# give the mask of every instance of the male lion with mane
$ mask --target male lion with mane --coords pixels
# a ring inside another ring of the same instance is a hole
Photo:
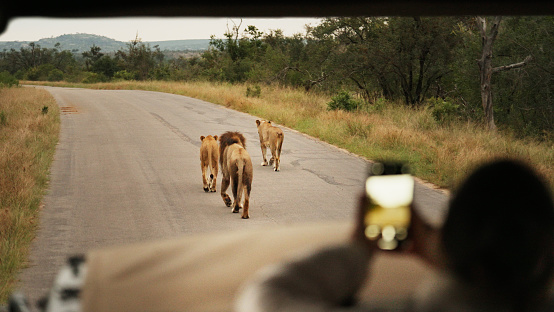
[[[244,192],[244,203],[242,217],[244,219],[249,219],[249,198],[251,189],[253,174],[253,168],[251,159],[245,148],[245,138],[241,133],[228,131],[220,136],[220,160],[221,170],[223,175],[221,187],[221,196],[227,207],[232,207],[232,213],[238,213],[241,208],[241,200]],[[231,200],[226,191],[231,182],[234,201],[231,205]]]
[[[218,171],[218,163],[219,153],[217,141],[218,137],[217,135],[213,136],[209,135],[206,137],[202,136],[200,137],[201,141],[200,153],[201,167],[202,172],[203,188],[205,192],[216,192],[216,183]],[[209,168],[210,173],[209,178],[205,177]]]
[[[269,166],[273,164],[274,171],[280,171],[280,158],[282,146],[284,138],[284,134],[281,129],[271,124],[271,121],[264,121],[256,120],[257,127],[259,136],[263,159],[262,166],[267,166],[268,162],[266,156],[266,151],[268,146],[271,151],[272,156],[269,162]]]

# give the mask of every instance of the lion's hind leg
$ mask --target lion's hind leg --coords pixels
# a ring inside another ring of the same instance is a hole
[[[264,141],[264,143],[261,143],[261,148],[263,160],[261,164],[262,166],[266,166],[268,165],[267,156],[266,158],[267,150],[267,145]]]
[[[279,171],[280,169],[280,153],[279,146],[280,148],[280,143],[279,141],[272,144],[271,149],[272,157],[270,162],[273,166],[274,171]]]
[[[252,175],[248,175],[244,177],[243,187],[244,195],[244,199],[243,212],[241,218],[244,219],[249,219],[249,199],[251,190],[252,180]]]
[[[211,180],[209,186],[209,191],[212,192],[216,192],[217,180],[218,171],[217,158],[213,161],[212,167],[212,171],[210,176]]]
[[[201,164],[202,174],[203,188],[205,192],[208,192],[209,190],[209,182],[207,176],[206,178],[207,170],[207,165],[206,167],[203,163]]]
[[[244,187],[244,201],[243,210],[241,218],[244,219],[249,219],[249,198],[250,188],[248,187]]]
[[[225,175],[225,173],[224,173],[222,178],[221,191],[221,196],[224,202],[227,207],[231,207],[232,203],[230,196],[226,193],[230,183],[230,177]]]
[[[278,134],[278,138],[276,144],[275,145],[274,152],[272,148],[272,152],[274,156],[275,158],[274,172],[275,171],[280,171],[280,159],[282,148],[282,146],[284,138],[284,134],[282,132]]]
[[[278,158],[277,157],[276,150],[276,146],[275,142],[273,142],[270,147],[272,156],[270,160],[270,165],[272,165],[275,171],[279,171],[275,169],[277,165]]]
[[[242,189],[239,190],[239,186],[238,175],[234,175],[231,182],[232,190],[234,201],[232,205],[232,212],[234,213],[238,213],[241,208],[240,205]]]

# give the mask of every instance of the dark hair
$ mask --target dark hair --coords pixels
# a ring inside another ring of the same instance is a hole
[[[478,287],[483,287],[510,303],[518,310],[525,310],[535,295],[543,293],[552,280],[554,264],[554,206],[550,189],[530,167],[518,161],[512,160],[496,160],[480,167],[468,177],[453,197],[442,233],[442,243],[449,263],[455,274],[461,279]]]
[[[219,137],[220,144],[219,147],[220,154],[219,157],[219,163],[222,164],[223,162],[223,155],[226,148],[231,145],[236,143],[241,145],[242,147],[246,148],[246,140],[242,133],[238,132],[227,131]]]

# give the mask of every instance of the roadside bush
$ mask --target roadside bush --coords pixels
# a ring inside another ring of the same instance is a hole
[[[47,79],[49,81],[61,81],[64,79],[64,75],[62,71],[58,69],[53,69],[53,70],[49,72]]]
[[[357,109],[360,105],[359,101],[354,100],[348,92],[343,90],[344,91],[340,91],[337,95],[333,96],[331,101],[327,104],[328,106],[328,110],[338,110],[353,111]]]
[[[48,63],[35,67],[29,68],[23,77],[27,80],[36,81],[44,81],[49,80],[50,73],[54,71],[55,71],[59,70],[55,68],[53,64]]]
[[[115,79],[124,80],[136,80],[136,73],[127,71],[128,70],[122,70],[115,73],[114,76]]]
[[[431,98],[427,101],[432,110],[432,114],[435,120],[440,124],[447,124],[459,119],[460,118],[459,109],[459,105],[455,104],[449,99]]]
[[[170,78],[170,70],[169,66],[159,66],[150,71],[149,76],[150,79],[157,80],[169,80]]]
[[[258,85],[256,85],[252,87],[248,86],[246,92],[246,97],[260,97],[261,95],[261,87]]]
[[[24,78],[25,80],[36,81],[40,80],[40,73],[37,67],[32,67],[27,70],[24,76]]]
[[[91,71],[96,73],[98,74],[102,74],[109,78],[113,77],[116,72],[117,72],[118,68],[117,63],[115,60],[108,56],[105,55],[92,64],[91,69]]]
[[[86,72],[86,77],[81,81],[84,83],[94,83],[105,82],[109,81],[109,78],[102,74],[101,74],[89,72],[87,74]]]
[[[360,101],[358,104],[358,110],[362,110],[368,113],[372,113],[381,111],[391,104],[388,100],[383,97],[379,97],[370,102],[364,101]]]
[[[16,77],[12,75],[7,71],[2,71],[4,72],[0,72],[0,87],[7,87],[18,86],[19,84],[18,78],[17,80]]]
[[[15,72],[14,76],[19,80],[23,80],[25,77],[25,72],[26,74],[25,70],[21,69],[20,69],[16,72]]]

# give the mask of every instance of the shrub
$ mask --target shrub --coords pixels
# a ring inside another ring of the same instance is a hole
[[[91,71],[100,74],[102,74],[109,78],[113,77],[116,72],[117,72],[118,68],[116,60],[115,60],[110,57],[106,55],[102,56],[102,57],[92,64],[91,69]]]
[[[343,90],[344,91],[340,91],[337,95],[333,96],[331,101],[327,104],[328,106],[328,110],[339,110],[352,111],[357,109],[360,105],[358,101],[354,100],[348,92]]]
[[[115,79],[126,80],[136,80],[136,73],[132,72],[128,72],[127,70],[122,70],[115,73],[114,76]]]
[[[460,116],[459,111],[459,105],[452,103],[450,99],[432,98],[427,101],[432,110],[432,114],[434,118],[438,123],[443,124],[447,124],[453,121],[458,120]]]
[[[260,97],[261,95],[261,87],[258,85],[256,85],[251,88],[252,87],[248,86],[246,92],[246,97]]]
[[[387,106],[391,104],[388,100],[383,97],[379,97],[375,99],[374,98],[373,102],[367,102],[365,101],[358,104],[358,108],[359,110],[363,110],[369,113],[373,113],[383,111]]]
[[[47,78],[48,81],[60,81],[64,79],[64,75],[62,71],[58,69],[54,69],[50,71]]]
[[[13,75],[19,80],[23,80],[25,77],[25,70],[21,69],[20,69]]]
[[[108,79],[105,75],[96,73],[88,72],[86,76],[82,81],[84,83],[94,83],[105,82],[109,81],[109,77]]]
[[[155,80],[169,80],[170,76],[170,68],[167,66],[161,66],[155,68],[149,72],[149,78]]]
[[[27,70],[24,76],[24,78],[25,80],[36,81],[40,80],[40,72],[37,67],[32,67]]]
[[[7,71],[2,71],[4,72],[0,72],[0,87],[7,87],[18,86],[19,84],[19,82],[17,78],[12,75]]]

